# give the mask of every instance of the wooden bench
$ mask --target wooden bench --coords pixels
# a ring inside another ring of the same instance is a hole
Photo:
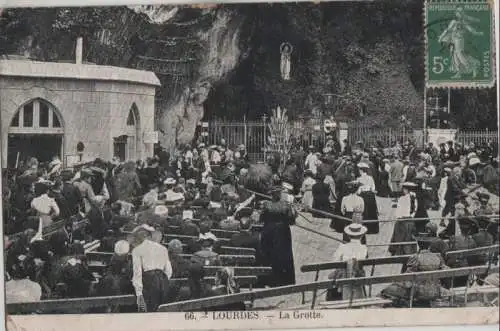
[[[62,312],[77,308],[86,310],[91,309],[101,309],[109,307],[131,306],[136,304],[136,296],[131,294],[129,295],[98,297],[78,298],[58,299],[44,300],[37,302],[20,303],[10,304],[7,305],[7,312],[11,314],[21,314],[40,313],[53,311]],[[243,275],[234,277],[240,287],[252,287],[257,281],[257,276]],[[188,278],[179,278],[177,279],[172,279],[168,282],[172,285],[181,286],[188,286]],[[205,281],[212,285],[215,285],[215,277],[204,277]]]
[[[255,276],[268,275],[272,273],[272,268],[270,267],[263,267],[259,266],[253,267],[244,267],[236,266],[238,267],[233,267],[235,277],[236,276]],[[206,266],[204,267],[206,276],[213,276],[220,268],[221,267],[215,266]]]
[[[376,297],[369,297],[371,298],[355,299],[351,302],[348,300],[329,301],[323,302],[318,303],[318,306],[316,306],[316,309],[344,309],[366,307],[381,307],[388,304],[392,304],[392,300]]]
[[[215,228],[209,230],[218,238],[220,238],[231,239],[233,235],[237,234],[240,232],[238,231],[227,230],[219,229],[213,229]],[[172,231],[168,233],[167,234],[167,235],[172,234],[172,235],[177,234],[181,231],[181,227],[179,226],[168,226],[166,231]],[[259,231],[263,228],[259,227],[255,228],[251,227],[250,231]]]
[[[400,274],[396,275],[376,276],[368,277],[321,281],[295,285],[284,286],[267,289],[256,290],[251,292],[240,293],[179,302],[161,305],[158,310],[161,312],[181,312],[207,309],[211,307],[246,301],[252,301],[256,299],[260,299],[322,289],[328,289],[334,286],[353,285],[364,285],[388,283],[407,281],[415,282],[416,280],[429,279],[438,279],[468,275],[475,273],[482,273],[490,269],[484,265],[479,267],[471,267],[425,272]],[[314,309],[315,303],[314,301],[311,308]],[[495,267],[497,272],[499,267]]]
[[[251,255],[218,255],[224,267],[225,266],[250,266],[255,263],[255,256]],[[110,263],[113,253],[103,252],[90,252],[86,255],[89,262],[89,267],[96,266],[98,267],[103,265],[106,266]],[[189,259],[194,256],[191,254],[180,254],[179,256]]]
[[[186,243],[186,244],[192,241],[197,241],[200,239],[199,238],[195,236],[177,235],[171,235],[169,234],[165,236],[165,240],[168,241],[172,241],[170,240],[176,239],[182,242],[182,243]],[[220,242],[225,246],[230,246],[230,239],[224,238],[217,238],[219,242]]]
[[[90,309],[100,309],[115,306],[117,307],[122,306],[130,306],[136,304],[136,295],[121,295],[119,296],[93,297],[64,299],[57,299],[45,300],[37,302],[19,303],[7,304],[6,307],[7,313],[12,314],[28,314],[40,312],[40,313],[53,311],[62,312],[75,309],[87,310]]]
[[[89,269],[94,272],[102,271],[102,269],[108,266],[113,255],[113,253],[105,252],[88,252],[87,257],[89,261]],[[233,269],[235,273],[235,276],[252,276],[267,275],[271,273],[272,269],[271,267],[255,266],[234,266]],[[220,266],[204,266],[207,276],[215,275],[215,272],[220,269]],[[242,257],[237,255],[221,255],[228,259],[242,259]],[[193,255],[184,254],[182,255],[189,259]],[[253,258],[253,256],[249,259]]]

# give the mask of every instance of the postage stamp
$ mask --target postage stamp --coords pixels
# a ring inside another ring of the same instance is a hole
[[[6,8],[0,12],[0,81],[1,245],[0,299],[5,310],[8,330],[175,330],[243,330],[281,328],[474,325],[499,323],[499,216],[497,97],[494,93],[472,93],[459,87],[486,87],[495,84],[492,3],[484,1],[454,1],[390,0],[311,3],[181,5],[177,4],[88,6],[82,1],[73,7],[62,7]],[[427,38],[427,66],[424,62],[423,35]],[[421,87],[451,87],[448,91]]]
[[[493,12],[494,8],[493,1],[471,1],[431,0],[426,2],[425,10],[426,24],[426,83],[428,87],[492,87],[495,80],[495,45]]]

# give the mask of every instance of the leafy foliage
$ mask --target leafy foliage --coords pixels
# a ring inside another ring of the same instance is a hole
[[[232,5],[218,6],[237,13],[242,22],[239,45],[243,54],[238,65],[231,74],[215,84],[205,105],[205,114],[211,118],[240,119],[244,113],[249,120],[258,118],[280,105],[288,110],[287,115],[292,120],[300,116],[310,116],[314,108],[327,115],[334,112],[339,120],[354,120],[375,126],[399,126],[397,118],[404,113],[417,126],[422,126],[424,80],[423,5],[421,0],[381,1],[377,2],[272,4]],[[159,75],[163,87],[158,92],[158,109],[166,109],[165,104],[179,96],[185,88],[197,79],[195,74],[208,50],[198,37],[211,23],[213,9],[180,7],[175,21],[161,25],[151,24],[145,16],[125,7],[82,7],[78,8],[29,8],[4,10],[0,22],[0,54],[27,54],[33,59],[45,61],[69,61],[74,59],[75,38],[84,36],[84,60],[98,64],[145,68],[141,56],[165,59],[189,58],[185,75]],[[495,127],[497,122],[497,105],[495,89],[453,90],[451,101],[452,119],[460,127]],[[291,80],[283,81],[280,75],[280,43],[289,41],[294,47],[291,60]],[[334,103],[325,104],[325,94],[334,94]]]
[[[267,138],[267,150],[271,152],[278,153],[280,157],[281,163],[288,159],[289,154],[291,149],[291,129],[289,120],[287,114],[287,109],[282,109],[279,105],[276,109],[273,109],[269,124],[268,125],[269,136]]]

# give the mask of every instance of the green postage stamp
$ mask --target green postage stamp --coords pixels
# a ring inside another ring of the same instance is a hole
[[[492,0],[477,0],[473,1],[461,0],[427,0],[425,8],[426,66],[426,87],[451,87],[460,88],[489,87],[493,86],[495,81],[494,26],[493,16],[494,4]]]

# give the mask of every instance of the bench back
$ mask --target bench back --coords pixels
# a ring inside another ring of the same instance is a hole
[[[192,241],[197,241],[199,238],[195,236],[178,235],[174,234],[167,234],[165,237],[166,241],[170,241],[174,239],[177,239],[183,243],[188,243]],[[217,238],[219,242],[226,246],[230,246],[230,239],[226,238]]]
[[[87,310],[93,308],[104,308],[112,306],[127,306],[136,304],[136,295],[121,295],[119,296],[93,297],[64,299],[57,299],[45,300],[37,302],[19,303],[7,304],[6,307],[7,312],[11,314],[21,313],[26,314],[38,312],[65,311],[75,309]]]
[[[394,256],[375,258],[363,259],[358,261],[361,266],[377,265],[392,264],[405,264],[412,255],[401,255],[399,256]],[[325,270],[338,269],[346,268],[348,262],[329,262],[325,263],[321,263],[302,265],[301,269],[302,272],[309,272]]]
[[[447,258],[451,257],[455,257],[455,258],[471,256],[486,254],[497,255],[499,254],[499,249],[500,245],[496,244],[496,245],[487,246],[464,250],[450,251],[445,254]]]
[[[255,263],[255,255],[218,255],[224,267],[225,266],[249,266]],[[88,252],[86,255],[90,266],[94,265],[95,266],[102,265],[106,266],[110,263],[113,253],[105,252]],[[179,256],[183,257],[187,259],[190,259],[194,256],[191,254],[180,254]]]

